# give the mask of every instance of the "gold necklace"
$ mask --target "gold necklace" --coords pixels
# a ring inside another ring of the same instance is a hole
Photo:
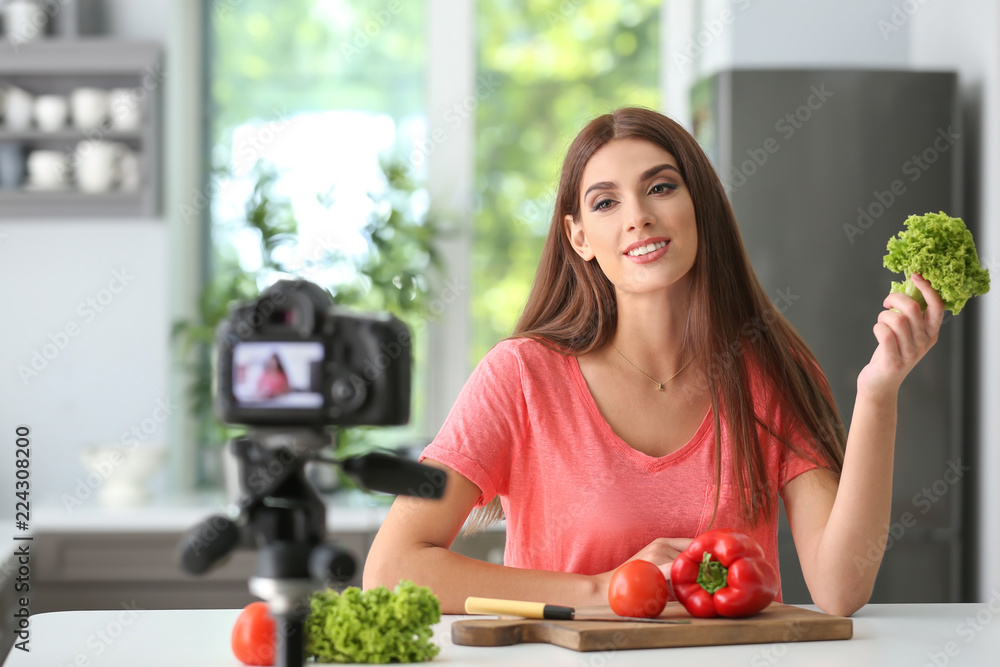
[[[641,374],[657,385],[657,390],[663,391],[664,384],[668,383],[676,377],[690,364],[694,357],[693,356],[684,364],[673,375],[663,382],[659,382],[644,372],[627,359],[612,342],[612,347],[624,361]]]

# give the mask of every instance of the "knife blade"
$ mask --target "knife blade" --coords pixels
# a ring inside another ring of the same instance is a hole
[[[684,619],[669,619],[638,617],[630,617],[597,613],[581,612],[572,607],[533,602],[475,597],[467,597],[465,604],[465,610],[467,614],[496,614],[520,616],[526,618],[556,620],[582,620],[655,623],[666,624],[687,624],[691,621]]]

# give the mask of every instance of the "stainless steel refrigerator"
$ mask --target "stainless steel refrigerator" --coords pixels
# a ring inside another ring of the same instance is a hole
[[[848,428],[856,394],[856,378],[877,345],[872,329],[894,276],[881,265],[888,239],[902,229],[906,216],[942,210],[954,216],[962,216],[962,144],[956,74],[943,72],[848,70],[733,70],[701,80],[692,90],[693,132],[712,159],[726,186],[754,267],[766,290],[810,345],[826,373],[845,424]],[[964,403],[967,309],[957,318],[946,318],[938,343],[905,381],[900,393],[889,542],[871,601],[875,602],[960,602],[971,552],[962,502],[971,482],[971,457],[966,450]],[[784,600],[794,603],[810,601],[783,511],[779,540]],[[871,567],[865,556],[854,567]]]

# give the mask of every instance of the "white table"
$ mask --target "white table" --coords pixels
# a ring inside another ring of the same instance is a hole
[[[852,640],[582,653],[553,646],[536,644],[491,648],[456,646],[450,642],[450,624],[466,616],[445,616],[435,629],[435,640],[443,649],[433,664],[535,667],[575,667],[693,665],[708,667],[803,665],[814,667],[954,666],[961,665],[980,667],[1000,664],[1000,594],[985,604],[868,605],[854,616],[854,636]],[[47,613],[31,617],[30,654],[13,648],[5,664],[13,667],[25,665],[52,667],[162,667],[240,667],[229,648],[229,634],[239,610],[128,610],[114,611],[84,611]]]

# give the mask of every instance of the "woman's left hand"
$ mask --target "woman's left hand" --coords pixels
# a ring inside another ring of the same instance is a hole
[[[913,299],[903,293],[890,293],[882,304],[888,309],[881,312],[873,331],[879,343],[869,363],[860,373],[858,379],[858,391],[872,393],[896,392],[904,379],[917,363],[937,341],[944,314],[944,303],[929,282],[916,273],[912,277],[914,285],[922,292],[927,305],[926,311],[922,311],[920,305]]]

